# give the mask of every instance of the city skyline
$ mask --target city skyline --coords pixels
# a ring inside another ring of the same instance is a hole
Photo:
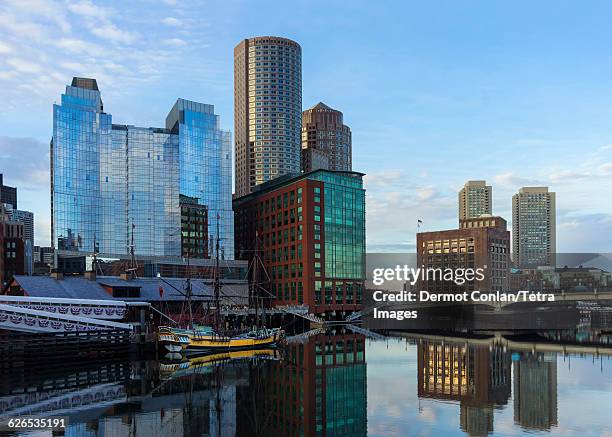
[[[604,73],[608,64],[604,49],[611,37],[601,33],[604,13],[594,5],[591,10],[556,5],[553,20],[545,20],[550,10],[545,3],[536,6],[527,20],[518,8],[488,5],[473,9],[448,3],[444,13],[414,3],[407,15],[387,3],[376,9],[377,23],[368,21],[371,31],[361,36],[357,30],[373,11],[358,3],[350,12],[332,3],[329,12],[342,12],[340,20],[315,16],[316,9],[301,3],[292,11],[274,8],[270,2],[255,7],[241,2],[205,7],[166,4],[136,15],[140,4],[119,9],[118,4],[99,6],[86,1],[70,3],[38,2],[5,3],[0,11],[1,22],[0,97],[7,103],[0,111],[0,155],[7,184],[20,188],[20,208],[35,212],[37,245],[50,244],[49,156],[50,106],[72,76],[96,77],[117,122],[155,127],[171,101],[182,98],[214,104],[225,129],[232,129],[233,73],[233,47],[245,38],[261,35],[277,35],[292,39],[302,45],[303,110],[321,101],[341,111],[353,134],[353,169],[366,172],[368,251],[413,250],[417,218],[424,220],[422,230],[449,229],[456,223],[456,193],[468,179],[483,179],[493,186],[495,213],[511,221],[511,196],[522,186],[545,185],[559,194],[557,209],[557,247],[559,251],[608,251],[612,245],[612,207],[605,200],[612,183],[612,131],[607,122],[612,114],[606,103],[612,96],[612,83]],[[334,39],[313,29],[336,31]],[[207,17],[201,24],[196,17],[205,12]],[[567,59],[580,59],[578,67]],[[435,27],[426,25],[435,17]],[[407,22],[394,17],[406,15]]]

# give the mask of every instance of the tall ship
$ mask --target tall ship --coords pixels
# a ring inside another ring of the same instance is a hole
[[[160,326],[158,333],[158,344],[170,353],[183,352],[227,351],[266,348],[273,346],[280,342],[284,336],[284,331],[279,328],[269,328],[265,326],[262,301],[260,294],[258,278],[259,267],[264,267],[257,251],[257,242],[254,258],[251,265],[253,274],[249,289],[249,304],[255,308],[255,325],[250,330],[235,334],[224,331],[222,326],[220,297],[221,291],[221,285],[219,263],[219,239],[217,230],[217,236],[215,248],[215,265],[213,281],[214,290],[213,322],[213,326],[194,326],[191,308],[191,284],[188,277],[185,296],[189,312],[189,326],[185,329],[167,326]]]

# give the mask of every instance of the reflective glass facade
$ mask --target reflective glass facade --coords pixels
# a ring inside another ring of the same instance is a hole
[[[324,215],[325,271],[327,278],[362,279],[365,275],[365,194],[361,177],[354,177],[350,172],[340,172],[336,173],[321,171],[312,173],[310,178],[324,182]]]
[[[178,99],[166,120],[166,127],[178,132],[179,180],[180,194],[196,200],[199,205],[207,206],[208,216],[208,233],[209,255],[213,258],[217,236],[217,225],[218,223],[221,257],[233,260],[234,248],[231,174],[232,166],[232,148],[230,132],[220,130],[220,117],[214,114],[214,106]],[[189,239],[196,236],[184,235]]]
[[[54,125],[51,155],[52,193],[52,244],[60,250],[92,253],[95,239],[97,252],[112,255],[127,255],[133,234],[136,255],[149,256],[182,256],[181,243],[184,231],[181,227],[180,196],[187,196],[209,212],[208,229],[199,231],[208,235],[196,241],[216,240],[217,215],[220,219],[219,230],[222,253],[226,259],[233,259],[233,217],[231,207],[231,133],[222,131],[213,106],[179,99],[168,115],[165,128],[145,128],[112,124],[111,115],[103,112],[102,102],[95,81],[75,81],[79,86],[67,86],[60,105],[54,105]],[[198,252],[212,254],[210,247]]]

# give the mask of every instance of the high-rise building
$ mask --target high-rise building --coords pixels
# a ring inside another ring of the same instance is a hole
[[[112,116],[104,111],[100,93],[95,79],[75,78],[62,96],[60,104],[54,105],[54,124],[51,148],[52,238],[52,246],[60,252],[96,252],[120,257],[128,254],[133,241],[135,255],[165,257],[196,256],[212,256],[218,227],[222,256],[233,260],[233,213],[231,207],[231,134],[221,130],[219,116],[215,114],[213,105],[178,99],[167,116],[165,128],[149,128],[112,124]],[[182,211],[192,208],[206,210],[207,221],[181,220]]]
[[[548,187],[523,187],[512,197],[512,210],[513,218],[512,222],[513,254],[515,263],[522,268],[527,268],[541,266],[555,266],[556,262],[556,197],[554,192],[549,192]]]
[[[362,307],[365,276],[365,192],[363,188],[362,173],[318,170],[313,172],[280,178],[257,187],[251,194],[234,200],[234,207],[236,214],[236,254],[238,259],[251,259],[256,249],[260,252],[269,279],[270,292],[276,305],[304,305],[314,313],[359,311]]]
[[[467,181],[458,194],[459,220],[461,220],[478,217],[485,214],[490,215],[492,214],[492,187],[487,185],[486,186],[486,181],[479,180],[479,181]]]
[[[4,174],[0,173],[0,204],[9,204],[13,209],[17,209],[17,191],[16,187],[7,186],[3,184],[3,175]]]
[[[321,168],[327,168],[331,170],[346,171],[352,171],[352,140],[350,128],[343,123],[343,113],[320,102],[311,108],[304,111],[302,115],[302,171],[307,172]],[[318,163],[312,156],[312,149],[323,153],[327,159],[327,167],[317,167]]]
[[[301,62],[301,46],[294,41],[284,38],[269,36],[262,36],[243,40],[234,48],[234,109],[235,143],[235,194],[239,197],[250,193],[255,186],[285,174],[300,172],[301,105],[302,95]]]

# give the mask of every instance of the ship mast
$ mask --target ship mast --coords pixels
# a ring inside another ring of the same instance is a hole
[[[188,302],[189,320],[189,329],[193,330],[194,326],[193,320],[192,299],[192,289],[190,265],[190,258],[188,253],[187,256],[187,264],[186,293],[186,297]]]
[[[221,326],[220,290],[219,259],[219,222],[220,218],[218,212],[217,214],[216,232],[217,236],[215,246],[215,266],[213,280],[214,292],[215,314],[215,327],[218,332]]]
[[[252,293],[252,297],[254,301],[255,317],[255,325],[258,333],[260,328],[259,311],[258,285],[259,277],[259,265],[258,261],[259,253],[259,238],[258,231],[256,231],[255,252],[253,263]]]

